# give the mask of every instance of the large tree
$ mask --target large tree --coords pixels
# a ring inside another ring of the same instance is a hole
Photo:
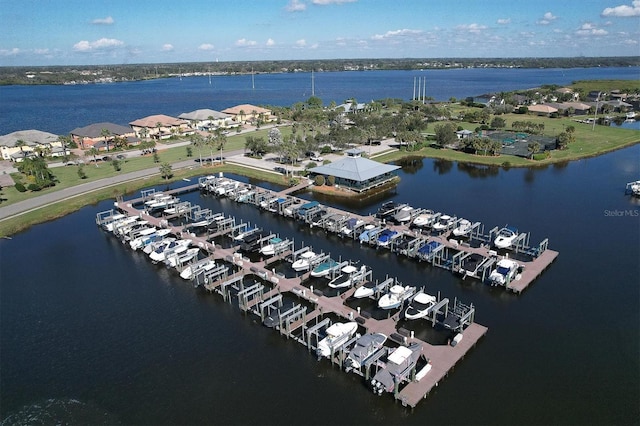
[[[442,147],[453,143],[457,140],[456,129],[452,122],[447,122],[443,124],[439,124],[435,126],[435,132],[436,144]]]

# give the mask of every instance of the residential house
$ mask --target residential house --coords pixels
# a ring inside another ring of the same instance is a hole
[[[259,121],[266,122],[273,122],[277,120],[277,117],[273,116],[272,111],[268,109],[248,104],[242,104],[222,110],[222,113],[228,114],[232,116],[234,121],[239,124],[250,123],[254,123]]]
[[[157,140],[168,139],[172,136],[193,134],[194,130],[189,127],[189,122],[183,119],[162,115],[154,115],[142,118],[129,123],[129,124],[135,133],[136,137],[143,138],[149,137]]]
[[[557,113],[558,109],[553,107],[549,105],[541,104],[535,104],[537,105],[532,105],[528,106],[528,112],[531,113],[541,116],[548,116],[553,113]]]
[[[125,139],[128,145],[139,145],[140,139],[136,137],[135,132],[129,127],[107,122],[101,123],[95,123],[84,127],[73,129],[70,133],[71,137],[78,147],[84,150],[94,148],[100,151],[108,150],[114,147],[116,138],[121,138]]]
[[[180,114],[177,118],[188,120],[192,129],[207,131],[218,129],[218,128],[225,129],[240,125],[233,121],[233,116],[225,113],[209,109],[200,109],[194,111]]]
[[[59,136],[51,133],[32,129],[32,130],[17,131],[6,135],[0,136],[0,150],[3,159],[17,162],[21,162],[26,158],[33,157],[39,154],[46,156],[63,156],[66,149],[63,144],[59,139]]]

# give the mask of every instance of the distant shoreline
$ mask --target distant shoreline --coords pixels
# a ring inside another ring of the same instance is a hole
[[[560,58],[442,58],[358,59],[251,61],[129,64],[95,65],[19,66],[10,66],[0,67],[0,85],[59,85],[82,84],[107,84],[121,82],[141,81],[179,77],[202,76],[224,76],[258,74],[278,74],[291,73],[364,71],[401,70],[442,70],[471,68],[522,69],[640,67],[640,55],[626,57],[582,57]]]

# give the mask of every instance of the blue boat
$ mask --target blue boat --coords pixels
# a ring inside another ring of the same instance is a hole
[[[390,229],[385,229],[378,234],[377,238],[377,242],[378,246],[382,246],[385,247],[389,245],[394,236],[398,234],[398,232]]]

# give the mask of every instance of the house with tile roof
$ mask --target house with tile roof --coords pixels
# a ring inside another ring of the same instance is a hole
[[[188,121],[180,118],[172,117],[165,115],[154,115],[142,118],[129,123],[137,138],[152,138],[157,140],[168,139],[175,135],[189,135],[194,133],[194,129],[190,128]]]
[[[121,138],[125,139],[128,145],[137,145],[141,142],[132,128],[108,122],[102,122],[100,123],[94,123],[87,126],[74,129],[70,132],[70,136],[79,148],[83,149],[90,149],[94,147],[99,150],[108,150],[114,147],[116,138]]]
[[[273,114],[271,110],[250,104],[242,104],[222,110],[221,112],[233,116],[234,121],[241,124],[249,122],[253,123],[254,122],[262,121],[263,123],[276,121],[278,119]]]

